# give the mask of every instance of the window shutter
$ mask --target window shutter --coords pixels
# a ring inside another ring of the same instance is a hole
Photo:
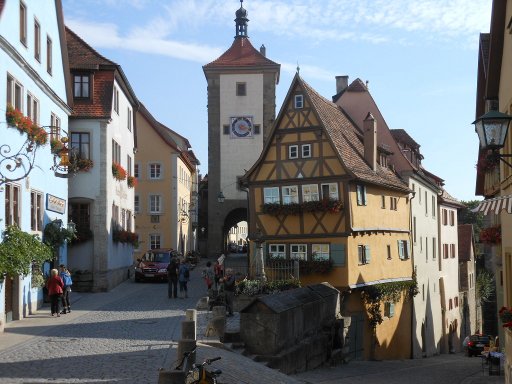
[[[366,207],[367,203],[366,190],[366,187],[364,186],[362,186],[363,203]]]
[[[404,258],[404,252],[403,245],[401,240],[398,240],[397,242],[399,257],[399,259],[403,260]]]
[[[367,264],[370,263],[371,260],[370,247],[371,246],[367,245],[365,247],[365,260]]]
[[[345,266],[346,259],[345,248],[345,244],[331,244],[331,257],[334,266]]]
[[[358,248],[358,262],[359,264],[363,264],[363,248],[364,250],[363,246],[359,245]]]
[[[356,186],[357,194],[357,203],[358,205],[362,205],[363,203],[362,197],[362,193],[361,193],[362,191],[360,186]]]

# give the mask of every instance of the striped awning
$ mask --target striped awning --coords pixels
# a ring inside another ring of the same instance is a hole
[[[490,212],[497,214],[504,208],[508,213],[512,213],[512,195],[507,195],[482,201],[477,207],[471,210],[473,212],[482,212],[486,215]]]

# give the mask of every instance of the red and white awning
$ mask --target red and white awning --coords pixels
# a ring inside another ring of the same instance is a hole
[[[497,214],[504,208],[508,213],[512,213],[512,195],[507,195],[482,201],[477,207],[471,210],[473,212],[482,212],[486,215],[490,212]]]

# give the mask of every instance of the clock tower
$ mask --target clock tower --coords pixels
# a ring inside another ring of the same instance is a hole
[[[247,193],[239,184],[239,179],[255,162],[261,154],[264,142],[268,135],[275,117],[275,95],[280,73],[280,65],[266,58],[265,47],[262,45],[259,51],[253,47],[247,34],[248,14],[240,0],[240,7],[235,14],[236,33],[231,47],[218,58],[203,67],[207,82],[208,118],[208,252],[225,252],[228,231],[240,221],[248,221],[247,200]],[[219,196],[224,196],[224,202],[219,202]]]

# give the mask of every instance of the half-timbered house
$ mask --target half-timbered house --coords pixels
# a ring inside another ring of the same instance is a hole
[[[316,261],[329,260],[333,266],[321,272],[301,269],[300,281],[304,285],[326,281],[342,291],[342,314],[344,318],[352,357],[361,358],[410,358],[411,332],[411,305],[401,290],[399,301],[382,294],[376,304],[382,317],[378,320],[370,309],[373,305],[368,294],[384,291],[379,288],[404,287],[413,280],[413,270],[410,255],[410,207],[411,189],[385,164],[389,152],[377,142],[378,121],[369,113],[364,122],[364,133],[358,130],[340,107],[320,95],[297,74],[293,81],[260,157],[245,176],[249,189],[250,233],[261,233],[262,246],[266,263],[279,259],[297,259],[302,264],[314,266]]]

